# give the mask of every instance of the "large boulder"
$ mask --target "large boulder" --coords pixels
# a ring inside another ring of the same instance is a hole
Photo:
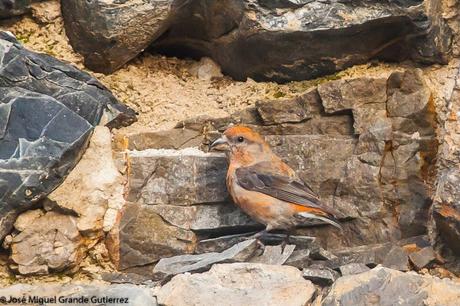
[[[84,56],[86,67],[98,72],[109,73],[116,70],[143,51],[149,44],[166,30],[165,22],[171,12],[171,6],[174,0],[166,0],[104,1],[98,0],[92,1],[66,0],[62,8],[63,17],[65,22],[65,29],[73,48]]]
[[[2,60],[0,67],[0,181],[0,240],[10,230],[17,214],[30,207],[57,187],[76,164],[86,148],[94,126],[100,123],[105,123],[110,127],[117,127],[132,123],[135,119],[134,111],[119,103],[116,99],[103,85],[86,73],[46,55],[32,52],[25,49],[12,37],[5,33],[0,33],[0,56]]]
[[[452,306],[457,305],[460,298],[460,284],[450,280],[443,280],[429,276],[423,276],[411,273],[404,273],[386,268],[378,267],[370,271],[360,274],[341,277],[333,285],[327,297],[323,300],[322,305],[326,306],[341,305],[405,305],[439,305]]]

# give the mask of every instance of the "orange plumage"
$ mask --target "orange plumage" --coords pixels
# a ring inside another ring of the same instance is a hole
[[[273,153],[270,147],[263,137],[246,126],[233,126],[225,131],[222,137],[218,139],[212,144],[210,148],[226,151],[229,161],[229,168],[227,174],[227,188],[234,202],[244,211],[255,220],[266,225],[266,231],[277,229],[289,230],[297,226],[304,224],[309,220],[314,219],[321,220],[340,228],[335,212],[321,203],[315,193],[303,182],[297,176],[294,170]]]

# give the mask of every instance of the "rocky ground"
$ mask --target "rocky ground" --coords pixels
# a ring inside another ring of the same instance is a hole
[[[273,1],[248,1],[244,22],[232,29],[240,8],[209,3],[210,14],[191,2],[172,8],[182,21],[168,21],[170,30],[157,37],[154,30],[131,32],[117,21],[143,10],[156,13],[146,21],[141,13],[131,20],[143,29],[157,29],[149,21],[163,19],[168,13],[166,0],[153,5],[135,1],[129,5],[143,7],[133,11],[108,1],[100,5],[112,7],[114,19],[95,8],[88,14],[97,14],[91,25],[67,22],[93,4],[69,0],[62,16],[58,0],[34,2],[27,14],[0,21],[0,29],[10,31],[24,47],[11,47],[12,38],[1,36],[0,95],[7,108],[0,104],[0,117],[9,115],[0,125],[0,168],[10,176],[0,176],[0,193],[6,186],[20,186],[12,193],[0,194],[2,251],[0,255],[0,286],[0,296],[12,294],[76,298],[84,296],[127,298],[132,305],[422,305],[456,305],[460,297],[458,181],[459,175],[459,96],[458,2],[402,1],[398,4],[377,2],[356,10],[338,2],[320,21],[308,19],[312,10],[321,17],[327,7],[323,2]],[[249,237],[262,227],[230,203],[225,185],[226,160],[222,154],[207,152],[207,144],[232,123],[244,123],[264,135],[274,150],[318,193],[324,203],[338,209],[344,232],[319,224],[297,230],[285,248],[281,248],[282,235],[274,233],[257,242]],[[357,43],[368,30],[374,35],[358,53],[340,43],[341,36]],[[186,50],[193,48],[214,58],[175,58],[178,40]],[[82,38],[89,25],[104,33],[117,33],[116,40],[108,42],[98,37]],[[187,38],[189,27],[197,26],[193,16],[203,16],[203,36]],[[10,112],[33,99],[44,105],[22,113]],[[418,14],[427,14],[433,25],[422,39],[419,31],[426,29]],[[312,31],[311,46],[325,46],[323,56],[302,43]],[[269,49],[270,60],[251,53]],[[252,29],[254,42],[239,41]],[[276,36],[263,36],[264,29],[276,29]],[[315,26],[325,30],[326,42],[315,31]],[[57,125],[60,114],[66,114],[65,124]],[[26,116],[44,111],[54,116]],[[104,17],[108,28],[96,28]],[[285,42],[279,51],[272,42]],[[12,123],[21,121],[27,132]],[[51,55],[46,58],[25,49]],[[143,41],[154,42],[147,51]],[[314,61],[303,56],[308,49]],[[133,109],[137,114],[137,122],[133,123]],[[402,31],[389,31],[394,25]],[[171,56],[155,54],[158,50]],[[406,54],[402,61],[396,54]]]

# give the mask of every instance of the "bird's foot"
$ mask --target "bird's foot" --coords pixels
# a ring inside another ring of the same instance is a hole
[[[281,249],[283,253],[285,248],[288,244],[290,239],[290,233],[287,233],[281,244]]]

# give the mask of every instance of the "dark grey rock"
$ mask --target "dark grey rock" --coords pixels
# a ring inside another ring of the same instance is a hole
[[[366,272],[370,270],[365,264],[357,263],[349,263],[351,264],[347,264],[340,267],[339,270],[343,277],[344,276],[358,274]]]
[[[322,286],[329,286],[335,282],[338,279],[339,275],[337,272],[327,268],[315,268],[309,267],[302,270],[304,278],[311,281],[315,284]]]
[[[417,270],[419,270],[426,267],[430,264],[435,261],[437,257],[435,252],[433,248],[431,247],[425,247],[419,251],[409,254],[409,258],[411,262]]]
[[[95,125],[105,116],[111,127],[132,123],[135,119],[134,112],[118,102],[112,94],[101,84],[87,74],[71,66],[46,55],[32,52],[25,49],[11,36],[4,32],[0,32],[0,99],[0,203],[0,240],[9,231],[16,215],[26,209],[56,188],[78,161],[83,153]]]
[[[263,1],[242,0],[226,2],[190,1],[175,15],[167,32],[153,43],[154,50],[175,55],[191,54],[199,56],[211,56],[222,68],[223,72],[241,81],[249,77],[256,80],[273,80],[279,82],[309,79],[333,73],[356,64],[367,62],[370,58],[380,58],[398,60],[410,55],[411,37],[424,32],[428,27],[423,5],[417,5],[423,1],[417,1],[408,6],[396,1]]]
[[[14,16],[21,15],[29,11],[31,2],[31,0],[0,0],[0,18],[6,18]]]
[[[115,0],[105,1],[98,0],[92,1],[66,0],[62,10],[66,32],[74,49],[85,57],[85,66],[97,72],[110,73],[116,70],[143,51],[156,38],[166,30],[166,20],[172,12],[171,6],[174,0],[136,1],[119,1]]]
[[[457,305],[460,298],[460,285],[454,281],[427,276],[423,276],[413,273],[405,273],[382,267],[377,267],[370,271],[359,274],[341,277],[335,282],[326,298],[322,301],[322,305],[326,306],[345,305],[365,306],[366,305],[380,305],[384,306],[399,305],[409,306],[414,305],[427,305],[431,306],[440,305],[452,306]]]
[[[398,246],[393,246],[390,250],[386,256],[382,263],[383,266],[397,270],[402,271],[409,271],[410,269],[409,264],[409,260],[408,255],[402,247]]]
[[[170,276],[187,272],[202,272],[207,270],[214,264],[218,263],[237,262],[241,262],[249,260],[253,256],[258,247],[258,243],[255,239],[251,239],[239,243],[224,251],[219,253],[209,253],[194,255],[184,255],[168,258],[162,258],[155,266],[153,270],[154,279],[161,279]]]

